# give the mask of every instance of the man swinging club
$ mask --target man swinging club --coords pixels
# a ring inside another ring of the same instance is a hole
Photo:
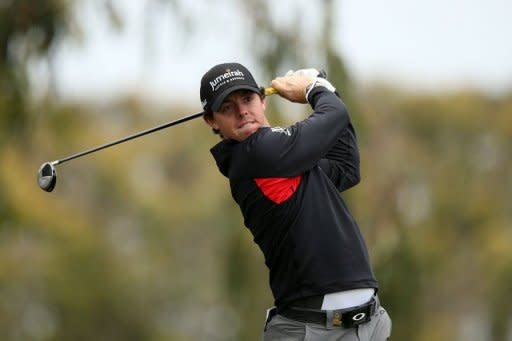
[[[391,320],[379,301],[377,294],[378,285],[371,267],[366,246],[358,226],[339,194],[360,182],[359,155],[354,129],[345,106],[335,92],[335,88],[314,69],[299,70],[273,80],[272,87],[284,98],[292,102],[310,104],[314,112],[309,117],[286,128],[271,127],[265,115],[265,96],[249,71],[243,65],[236,63],[224,63],[212,67],[201,79],[200,95],[206,123],[223,139],[210,150],[221,173],[229,179],[232,196],[240,207],[245,223],[264,255],[269,271],[269,279],[276,306],[268,310],[264,334],[264,340],[387,340],[391,332]]]

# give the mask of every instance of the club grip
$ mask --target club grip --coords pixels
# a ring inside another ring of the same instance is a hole
[[[275,94],[277,94],[277,90],[272,87],[268,87],[264,89],[264,94],[265,96],[269,96]]]

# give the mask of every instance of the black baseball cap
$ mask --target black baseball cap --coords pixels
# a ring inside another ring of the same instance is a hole
[[[223,63],[215,66],[205,73],[201,79],[200,96],[202,106],[204,111],[203,114],[210,113],[218,110],[220,106],[229,94],[236,90],[245,89],[260,93],[262,91],[247,68],[238,63]]]

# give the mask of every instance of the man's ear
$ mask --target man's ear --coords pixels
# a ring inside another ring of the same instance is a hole
[[[266,96],[264,95],[260,95],[260,98],[263,106],[263,110],[267,109],[266,108]]]
[[[218,130],[218,125],[217,125],[213,116],[214,115],[203,115],[203,118],[206,123],[212,128]]]

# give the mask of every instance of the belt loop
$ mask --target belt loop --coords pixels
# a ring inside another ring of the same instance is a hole
[[[329,329],[333,327],[333,311],[331,310],[327,310],[325,311],[326,317],[326,328],[328,328]]]
[[[268,331],[267,330],[268,323],[270,322],[275,315],[277,315],[277,308],[274,306],[268,309],[267,308],[266,315],[266,319],[264,327],[264,332]]]
[[[380,306],[380,302],[379,298],[377,294],[374,294],[373,299],[374,299],[373,302],[372,309],[373,307],[372,315],[375,315],[377,313],[378,309]]]

